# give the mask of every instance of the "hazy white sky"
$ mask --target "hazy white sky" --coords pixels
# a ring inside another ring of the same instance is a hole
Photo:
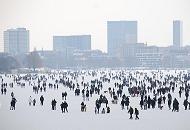
[[[30,51],[35,47],[38,49],[44,48],[45,49],[51,50],[53,46],[53,35],[61,35],[92,34],[92,49],[100,49],[105,52],[107,51],[107,26],[106,24],[108,20],[138,20],[138,42],[148,42],[150,45],[167,46],[172,44],[172,28],[173,20],[178,20],[178,19],[183,21],[183,41],[185,45],[190,44],[190,0],[0,0],[0,44],[4,43],[3,42],[3,31],[9,28],[25,27],[30,30]]]

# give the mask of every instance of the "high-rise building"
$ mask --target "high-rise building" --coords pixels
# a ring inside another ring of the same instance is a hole
[[[137,21],[108,21],[107,24],[107,36],[108,54],[111,56],[116,56],[120,55],[122,49],[123,50],[126,46],[127,48],[127,44],[133,44],[137,43]]]
[[[182,33],[183,29],[183,25],[182,21],[178,20],[174,20],[176,21],[173,21],[173,46],[177,48],[184,46],[182,45],[183,43],[182,44],[183,40],[183,33],[182,35],[183,31]]]
[[[71,36],[53,36],[53,50],[56,51],[62,51],[70,49],[75,50],[91,50],[91,35],[73,35]]]
[[[12,54],[16,54],[25,53],[29,52],[29,30],[26,30],[26,28],[18,28],[16,29],[9,29],[5,31],[4,32],[4,52],[10,53]]]

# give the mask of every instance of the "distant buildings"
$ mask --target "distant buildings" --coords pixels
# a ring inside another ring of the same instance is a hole
[[[136,55],[135,55],[138,62],[137,66],[138,65],[140,67],[152,67],[156,68],[161,67],[161,63],[162,53],[160,51],[159,47],[153,46],[148,46],[145,44],[143,44],[143,47],[137,47],[136,51]]]
[[[176,20],[178,21],[173,21],[173,46],[163,47],[151,46],[147,46],[147,44],[142,43],[138,43],[137,35],[138,29],[137,21],[107,21],[107,41],[108,53],[105,53],[99,50],[91,50],[91,35],[82,35],[60,36],[53,36],[53,50],[47,51],[48,50],[36,51],[39,55],[42,61],[43,67],[51,68],[55,69],[70,68],[80,68],[117,67],[127,67],[132,68],[136,67],[149,68],[190,68],[190,46],[182,47],[182,21]],[[28,59],[30,59],[29,48],[29,31],[24,28],[19,28],[15,29],[9,29],[4,32],[4,49],[5,53],[0,54],[1,62],[8,57],[12,61],[11,63],[7,62],[9,64],[14,64],[8,68],[14,68],[18,62],[19,67],[23,67],[27,68],[32,63],[28,63]],[[7,70],[7,66],[5,63],[0,69]]]
[[[53,50],[56,51],[64,51],[69,49],[76,50],[91,50],[91,35],[73,35],[71,36],[53,36]]]
[[[123,53],[125,57],[121,57],[119,58],[124,61],[123,62],[122,64],[125,66],[132,67],[160,67],[161,65],[161,56],[162,56],[160,52],[159,47],[153,46],[147,46],[146,44],[142,43],[138,43],[134,44],[128,44],[126,48],[122,49],[124,50]]]
[[[175,48],[179,48],[183,46],[182,44],[183,40],[183,27],[182,23],[183,25],[182,21],[176,20],[177,21],[173,21],[173,45]]]
[[[5,31],[4,32],[4,52],[12,54],[20,54],[29,52],[29,30],[26,30],[26,28],[18,28],[16,29],[9,29]]]
[[[119,57],[123,54],[120,54],[122,49],[128,45],[129,44],[133,44],[137,43],[137,21],[108,21],[107,24],[107,39],[108,55],[116,57]]]

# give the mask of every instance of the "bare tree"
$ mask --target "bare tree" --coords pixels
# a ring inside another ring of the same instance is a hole
[[[33,68],[34,72],[36,69],[36,68],[40,68],[43,67],[42,63],[42,59],[37,51],[34,50],[33,52],[29,52],[31,53],[29,54],[27,59],[28,61],[29,68]]]

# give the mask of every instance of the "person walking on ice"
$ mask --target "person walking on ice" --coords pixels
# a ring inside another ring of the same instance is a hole
[[[139,119],[138,114],[139,116],[139,112],[137,108],[135,108],[135,113],[136,117],[135,118],[136,120]]]
[[[132,114],[133,116],[133,108],[131,106],[128,112],[130,114],[130,118],[128,119],[133,119]]]

